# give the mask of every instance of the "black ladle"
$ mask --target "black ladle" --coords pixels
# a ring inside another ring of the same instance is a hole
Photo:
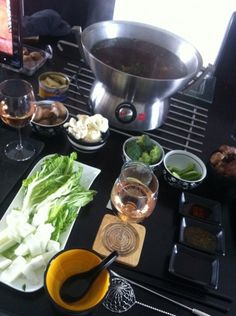
[[[63,301],[68,302],[66,303],[71,303],[81,299],[88,291],[92,284],[98,276],[102,270],[103,270],[109,267],[115,260],[118,256],[118,252],[114,251],[97,265],[91,269],[87,271],[73,275],[67,279],[65,281],[62,285],[60,289],[60,295]]]

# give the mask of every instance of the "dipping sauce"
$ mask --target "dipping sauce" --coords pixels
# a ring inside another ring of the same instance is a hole
[[[216,252],[217,246],[217,238],[215,235],[208,231],[204,229],[199,227],[190,226],[185,228],[184,233],[184,242],[196,248],[212,253]]]
[[[193,204],[190,209],[190,212],[189,212],[191,216],[198,218],[204,219],[208,219],[210,216],[212,211],[208,208],[206,208],[202,206],[197,204]]]
[[[119,37],[121,38],[107,39],[103,40],[97,43],[92,47],[91,52],[96,58],[108,65],[121,71],[137,76],[155,79],[175,79],[185,77],[187,74],[187,69],[185,65],[178,56],[166,49],[156,44],[137,39],[125,38]]]

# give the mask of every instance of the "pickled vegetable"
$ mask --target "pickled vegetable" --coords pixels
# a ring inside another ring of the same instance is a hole
[[[196,165],[194,163],[190,163],[184,168],[179,168],[175,166],[170,166],[172,165],[167,166],[170,172],[177,178],[190,181],[196,181],[200,179],[201,178],[201,174],[202,173],[198,172]]]

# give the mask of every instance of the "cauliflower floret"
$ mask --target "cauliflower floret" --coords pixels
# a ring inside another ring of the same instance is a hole
[[[108,129],[109,125],[108,124],[108,120],[100,114],[96,114],[90,117],[91,121],[95,125],[97,129],[103,133],[105,133]]]
[[[70,122],[64,124],[64,127],[68,129],[67,130],[69,134],[74,136],[77,139],[81,139],[88,142],[96,142],[101,140],[102,134],[100,133],[104,133],[109,129],[108,120],[105,118],[100,114],[96,114],[92,116],[90,116],[82,114],[79,114],[75,117],[78,119],[72,118],[68,121]]]
[[[76,127],[77,121],[75,118],[71,118],[68,123],[67,121],[64,125],[65,128],[69,128],[68,127],[72,128]]]
[[[85,137],[84,140],[88,142],[96,142],[100,140],[101,138],[101,134],[99,130],[93,129],[89,129],[89,131]]]

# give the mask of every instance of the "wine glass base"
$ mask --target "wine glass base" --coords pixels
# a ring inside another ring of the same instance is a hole
[[[35,148],[29,143],[25,141],[22,142],[22,147],[19,146],[19,142],[15,141],[6,145],[5,150],[5,155],[10,159],[17,161],[25,161],[31,158],[35,153]]]
[[[116,250],[119,254],[120,256],[124,256],[129,254],[133,252],[137,249],[139,242],[139,236],[135,229],[129,224],[121,223],[117,222],[119,223],[112,223],[108,225],[104,228],[102,241],[104,245],[109,251],[113,251]]]

